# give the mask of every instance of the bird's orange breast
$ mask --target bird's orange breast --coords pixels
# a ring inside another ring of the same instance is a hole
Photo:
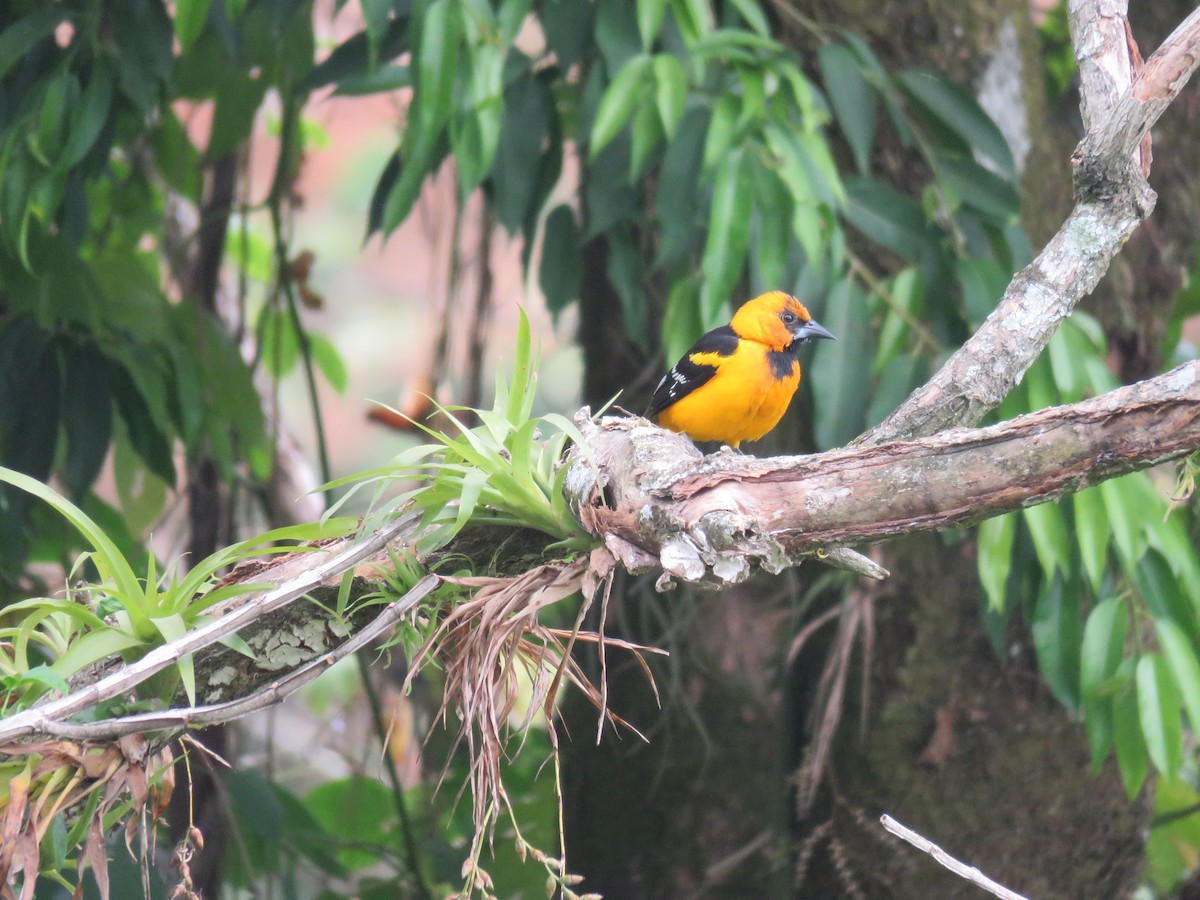
[[[737,352],[730,356],[711,354],[694,354],[689,357],[694,364],[717,366],[717,372],[702,389],[688,394],[662,411],[656,419],[660,425],[671,430],[685,433],[696,441],[717,441],[734,446],[744,441],[756,441],[774,428],[786,411],[800,381],[800,365],[792,356],[789,366],[780,364],[780,354],[755,341],[742,341]]]

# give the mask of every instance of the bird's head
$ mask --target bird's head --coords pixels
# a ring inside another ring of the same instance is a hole
[[[832,334],[813,319],[806,308],[794,297],[780,291],[774,291],[762,295],[742,305],[735,314],[730,324],[734,331],[743,338],[760,342],[776,351],[799,347],[808,340],[816,338],[837,339]]]

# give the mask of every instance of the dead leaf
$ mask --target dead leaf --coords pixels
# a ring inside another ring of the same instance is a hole
[[[933,734],[928,744],[918,759],[918,763],[939,767],[944,765],[956,752],[955,728],[958,718],[958,711],[950,706],[941,706],[936,711],[936,722]]]

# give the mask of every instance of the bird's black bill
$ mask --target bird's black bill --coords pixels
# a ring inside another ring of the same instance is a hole
[[[837,340],[834,335],[814,320],[810,320],[801,324],[800,327],[793,332],[794,339],[798,342],[803,342],[807,340],[817,338],[824,339]]]

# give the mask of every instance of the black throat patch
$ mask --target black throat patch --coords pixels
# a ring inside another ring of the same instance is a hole
[[[767,358],[772,375],[780,380],[790,378],[793,374],[793,368],[796,363],[796,357],[793,347],[779,351],[768,351]]]

